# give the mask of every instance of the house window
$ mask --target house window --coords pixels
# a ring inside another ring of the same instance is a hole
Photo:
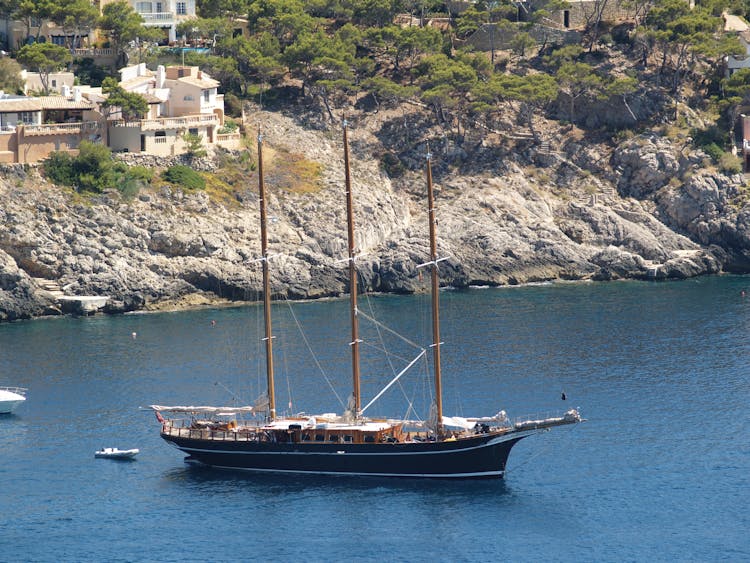
[[[52,36],[51,39],[52,44],[63,46],[65,45],[65,43],[66,37],[57,35],[56,36]]]
[[[51,86],[52,88],[56,88],[57,86],[57,81],[56,79],[52,79],[51,82]]]
[[[199,132],[198,128],[189,128],[188,132],[189,132],[190,135],[198,135],[199,133]]]
[[[203,90],[203,99],[205,103],[208,103],[210,100],[210,90]]]
[[[136,11],[141,14],[146,13],[151,13],[152,11],[152,3],[150,2],[137,2],[136,5]]]
[[[565,28],[569,28],[570,26],[570,11],[565,9],[563,13],[564,17],[564,24],[563,24]]]
[[[185,95],[183,99],[185,101],[193,101],[194,99],[192,95]]]
[[[158,13],[162,13],[163,9],[162,6],[162,2],[156,2],[156,12]]]
[[[26,124],[33,124],[34,122],[34,116],[33,112],[25,111],[19,113],[20,121]]]
[[[185,2],[176,2],[176,14],[181,15],[186,15],[187,13],[187,3]]]

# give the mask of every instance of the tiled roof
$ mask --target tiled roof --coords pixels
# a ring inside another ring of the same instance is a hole
[[[42,105],[38,98],[22,98],[18,99],[14,99],[6,100],[0,99],[0,113],[27,111],[38,111],[42,109]]]
[[[126,90],[130,90],[130,89],[143,84],[147,84],[153,81],[153,72],[147,71],[148,75],[139,76],[120,82],[120,86]]]
[[[202,88],[213,88],[218,87],[220,83],[218,81],[211,78],[205,78],[199,79],[196,77],[187,76],[178,79],[178,81]]]
[[[62,96],[45,96],[37,98],[41,104],[41,109],[93,109],[96,105],[91,101],[83,98],[77,101],[71,98],[67,98]]]

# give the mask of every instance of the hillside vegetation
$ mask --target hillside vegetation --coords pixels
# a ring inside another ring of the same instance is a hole
[[[429,27],[393,25],[393,12],[371,21],[378,11],[329,13],[327,7],[268,1],[246,5],[276,15],[251,18],[252,38],[218,36],[215,54],[192,60],[207,68],[242,100],[247,150],[168,163],[151,175],[131,166],[128,171],[94,150],[85,167],[76,160],[60,162],[72,188],[56,187],[32,170],[7,168],[0,186],[0,321],[61,312],[43,282],[52,280],[71,295],[108,295],[107,312],[117,312],[257,298],[260,288],[256,156],[253,137],[260,130],[266,140],[264,170],[268,193],[273,292],[275,297],[312,298],[347,292],[341,120],[349,121],[360,285],[364,291],[421,292],[427,286],[417,267],[428,257],[423,167],[426,152],[432,153],[438,200],[441,278],[448,286],[499,285],[555,280],[671,279],[721,272],[750,272],[750,193],[733,148],[732,132],[745,103],[744,72],[724,80],[720,55],[737,40],[722,33],[720,7],[699,5],[692,11],[673,1],[650,5],[639,25],[598,23],[574,46],[537,45],[493,53],[468,53],[458,41],[470,26],[464,15],[439,32]],[[438,38],[430,47],[400,47],[404,32]],[[243,67],[265,59],[272,73]],[[256,48],[266,44],[262,60]],[[521,34],[526,23],[513,23]]]

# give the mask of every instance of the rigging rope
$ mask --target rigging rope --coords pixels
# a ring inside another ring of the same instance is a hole
[[[419,355],[410,362],[401,372],[397,374],[395,378],[384,387],[361,411],[362,414],[379,398],[395,383],[399,380],[400,377],[410,369],[412,365],[416,363],[427,351],[423,348]]]
[[[363,312],[360,310],[357,312],[366,319],[374,324],[378,327],[393,335],[417,349],[421,349],[422,347],[392,329]]]
[[[370,315],[358,310],[358,314],[371,322],[375,327],[382,348],[379,348],[374,345],[367,343],[367,345],[384,353],[392,374],[396,374],[396,370],[391,360],[394,357],[404,362],[409,362],[410,360],[392,353],[386,349],[385,343],[381,329],[417,349],[423,350],[418,358],[424,354],[425,349],[374,318],[374,314]],[[389,387],[395,382],[398,382],[398,387],[408,405],[404,418],[408,418],[409,412],[413,411],[413,398],[410,398],[399,379],[401,374],[399,374],[376,398],[380,396]],[[369,294],[365,294],[365,299],[372,314],[373,309]],[[415,362],[411,361],[407,369]],[[376,400],[374,398],[370,404]],[[414,415],[417,416],[415,410]]]
[[[302,329],[301,324],[294,313],[291,303],[287,300],[285,300],[289,308],[290,313],[297,326],[301,336],[311,355],[315,364],[319,370],[326,382],[343,409],[345,409],[346,405],[339,395],[320,363]]]

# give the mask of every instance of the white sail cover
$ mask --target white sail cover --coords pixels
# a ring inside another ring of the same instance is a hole
[[[443,416],[442,421],[444,427],[449,428],[471,429],[475,426],[476,422],[470,421],[465,418],[456,416],[451,417]]]

